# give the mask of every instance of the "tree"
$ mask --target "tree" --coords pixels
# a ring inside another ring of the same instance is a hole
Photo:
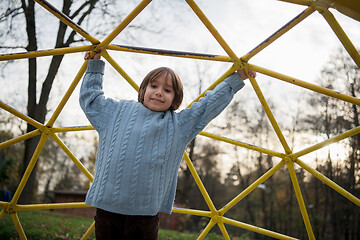
[[[309,109],[313,109],[309,115],[304,119],[308,124],[305,130],[310,131],[327,139],[359,126],[359,106],[346,102],[324,96],[317,94],[313,94],[309,101]],[[341,153],[337,153],[337,157],[335,157],[336,149],[330,146],[328,150],[328,155],[324,163],[319,163],[318,167],[324,174],[356,196],[360,194],[359,179],[356,179],[360,172],[359,157],[360,144],[359,134],[340,142],[338,144],[347,150],[346,156],[343,156],[343,163],[341,157]],[[332,239],[357,239],[359,236],[358,226],[360,221],[359,217],[359,209],[355,207],[353,203],[341,196],[333,190],[326,189],[322,189],[325,193],[325,197],[322,202],[324,206],[323,218],[330,217],[331,228],[326,227],[332,231],[324,231],[318,232],[325,237],[332,236]],[[321,75],[318,81],[321,86],[335,90],[353,97],[359,98],[360,88],[360,70],[343,49],[339,49],[333,55],[321,71]],[[326,228],[323,221],[316,220],[317,228],[322,229]],[[322,203],[317,195],[316,205]],[[316,215],[320,215],[319,211]]]
[[[44,43],[39,40],[39,30],[46,22],[41,14],[42,9],[38,7],[34,1],[25,1],[27,0],[15,1],[10,0],[1,2],[0,7],[3,12],[0,16],[0,22],[4,27],[0,34],[4,44],[0,48],[13,49],[23,49],[27,51],[37,51]],[[102,0],[89,0],[83,1],[63,0],[61,11],[78,25],[88,24],[94,28],[92,30],[100,36],[109,33],[109,29],[113,29],[114,25],[109,19],[116,19],[115,23],[119,24],[122,18],[118,10],[121,3],[124,7],[124,2],[116,3],[114,1]],[[37,58],[28,58],[28,77],[27,112],[28,116],[44,124],[48,110],[47,106],[54,81],[56,77],[64,56],[58,55],[52,57],[49,63],[46,75],[42,81],[39,76],[39,64]],[[53,48],[65,48],[83,41],[76,32],[60,21],[59,22]],[[37,194],[37,166],[35,166],[19,200],[22,203],[29,203],[35,201]],[[40,137],[38,136],[25,141],[24,155],[22,164],[23,172],[25,171],[38,144]],[[28,123],[26,131],[31,133],[35,128]],[[141,29],[141,26],[132,26],[137,29]],[[40,90],[38,90],[40,83],[42,83]],[[57,28],[52,25],[52,29]]]

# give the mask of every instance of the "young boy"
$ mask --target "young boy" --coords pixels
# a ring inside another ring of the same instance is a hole
[[[88,119],[99,135],[99,143],[96,160],[96,167],[94,180],[87,194],[85,203],[97,208],[95,219],[95,233],[97,239],[157,239],[159,224],[158,212],[171,213],[176,191],[177,175],[180,163],[187,144],[214,118],[229,104],[234,94],[244,86],[244,81],[247,77],[244,71],[240,70],[230,76],[212,91],[208,91],[204,97],[190,107],[179,112],[174,112],[181,104],[183,96],[183,88],[180,79],[176,73],[167,67],[158,68],[148,73],[141,84],[138,96],[138,102],[127,100],[116,101],[105,97],[102,88],[102,84],[104,69],[104,62],[100,60],[100,55],[96,54],[94,58],[89,60],[87,69],[80,91],[80,104]],[[255,72],[249,71],[250,76],[255,77]],[[89,53],[85,53],[85,60],[89,59]]]

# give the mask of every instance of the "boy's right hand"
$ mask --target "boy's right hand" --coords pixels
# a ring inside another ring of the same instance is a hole
[[[90,51],[88,51],[85,53],[84,60],[86,60],[90,59]],[[101,59],[101,55],[98,53],[96,53],[94,57],[91,59]]]

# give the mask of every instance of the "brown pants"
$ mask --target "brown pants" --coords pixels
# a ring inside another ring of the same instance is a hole
[[[152,216],[138,216],[124,215],[110,212],[97,208],[96,212],[95,221],[95,234],[97,240],[111,240],[115,239],[128,240],[157,240],[158,236],[159,224],[159,220],[158,215]]]

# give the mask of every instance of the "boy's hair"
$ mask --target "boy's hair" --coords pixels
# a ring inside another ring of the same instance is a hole
[[[179,76],[171,69],[166,67],[160,67],[151,71],[146,75],[141,84],[138,93],[138,101],[142,103],[144,102],[144,98],[146,89],[149,83],[153,82],[156,78],[163,75],[164,73],[166,78],[170,75],[172,81],[172,85],[175,95],[174,93],[174,98],[169,110],[174,110],[178,109],[182,102],[183,98],[183,86]]]

